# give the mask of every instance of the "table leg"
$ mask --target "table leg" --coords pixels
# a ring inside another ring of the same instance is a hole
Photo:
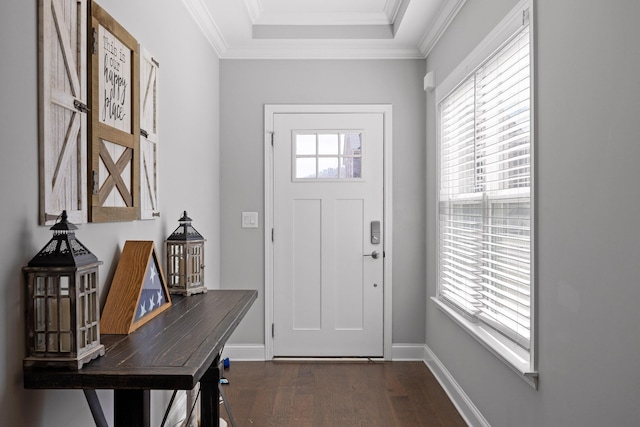
[[[114,427],[150,427],[150,390],[140,390],[116,389],[114,392]]]
[[[94,389],[83,389],[87,401],[89,405],[96,427],[109,427],[105,417],[96,392]]]
[[[218,387],[220,378],[219,360],[219,356],[218,356],[204,374],[200,381],[201,399],[201,427],[219,427],[219,421],[220,417],[219,408],[219,391]]]

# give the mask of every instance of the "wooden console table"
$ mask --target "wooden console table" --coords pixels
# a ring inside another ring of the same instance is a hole
[[[201,426],[219,426],[219,403],[220,355],[226,342],[257,297],[257,291],[227,290],[210,290],[206,293],[187,297],[173,296],[171,307],[129,335],[101,335],[101,341],[105,346],[105,355],[91,362],[78,371],[43,368],[24,369],[24,387],[31,389],[83,389],[92,411],[97,426],[107,425],[95,393],[95,389],[114,389],[114,427],[150,427],[150,390],[192,390],[200,381],[201,417]]]

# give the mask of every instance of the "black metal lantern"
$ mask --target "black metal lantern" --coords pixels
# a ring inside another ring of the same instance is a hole
[[[186,296],[199,293],[203,293],[207,291],[204,282],[204,244],[205,240],[201,234],[195,230],[191,224],[192,219],[187,216],[187,212],[185,210],[183,215],[179,220],[179,226],[165,241],[167,261],[167,286],[171,294],[180,294]]]
[[[81,369],[83,364],[105,354],[104,347],[100,342],[98,287],[98,266],[103,263],[81,243],[75,237],[76,226],[67,221],[67,212],[63,211],[60,221],[51,227],[54,236],[41,251],[23,269],[27,286],[26,305],[26,356],[24,360],[24,366],[64,367],[76,370]]]

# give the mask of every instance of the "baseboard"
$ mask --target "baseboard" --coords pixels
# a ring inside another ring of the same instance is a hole
[[[425,360],[424,344],[392,344],[392,361],[421,361]]]
[[[249,361],[265,361],[265,347],[261,344],[227,344],[224,349],[223,354],[223,358],[229,358],[230,360]],[[391,359],[395,361],[421,361],[425,360],[425,352],[423,344],[393,344]]]
[[[228,344],[224,348],[222,358],[229,358],[232,362],[233,360],[246,361],[265,361],[265,346],[262,344]]]
[[[424,362],[431,371],[447,394],[467,424],[471,427],[489,427],[491,426],[447,369],[428,346],[424,344],[423,348],[424,354]]]

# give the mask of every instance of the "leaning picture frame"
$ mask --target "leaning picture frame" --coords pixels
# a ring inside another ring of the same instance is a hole
[[[166,282],[153,241],[131,241],[126,241],[114,275],[101,318],[101,333],[106,334],[129,334],[167,309],[172,305]]]

